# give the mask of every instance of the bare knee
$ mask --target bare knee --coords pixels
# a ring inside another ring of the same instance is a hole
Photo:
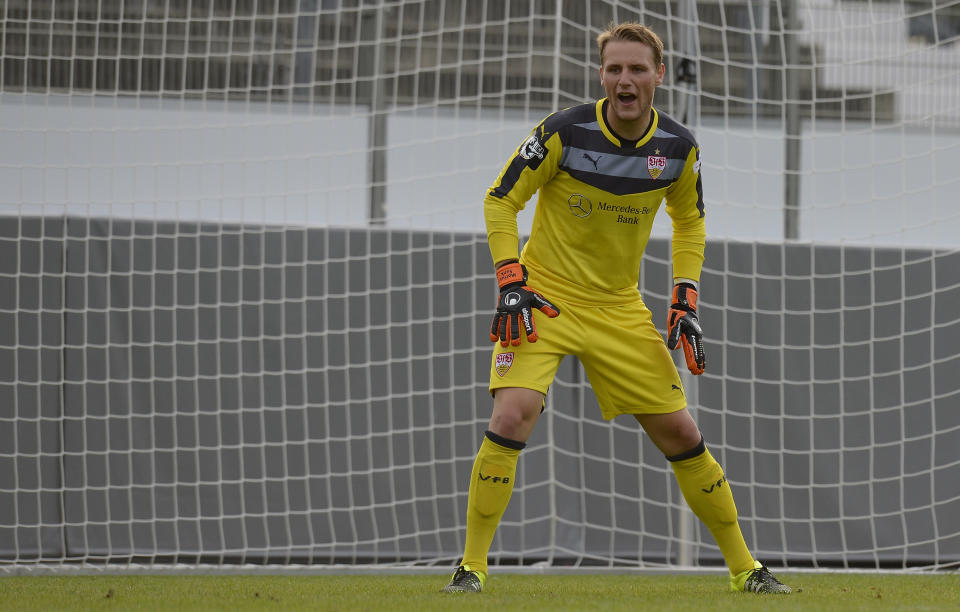
[[[654,444],[668,457],[678,455],[688,451],[697,446],[702,439],[699,429],[687,409],[667,414],[653,414],[635,415],[636,419],[643,427]]]
[[[493,412],[489,425],[489,430],[502,437],[519,442],[526,442],[533,430],[543,405],[544,395],[537,391],[523,388],[503,388],[495,391]]]

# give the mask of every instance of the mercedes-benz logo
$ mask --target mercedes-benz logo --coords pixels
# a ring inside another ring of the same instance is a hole
[[[580,194],[572,194],[568,199],[568,205],[571,213],[577,217],[584,218],[590,215],[592,211],[592,204],[588,198]]]

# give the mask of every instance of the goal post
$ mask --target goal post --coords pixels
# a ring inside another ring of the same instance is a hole
[[[700,294],[708,370],[691,382],[691,409],[734,489],[744,535],[754,554],[770,566],[796,568],[947,569],[960,564],[960,412],[960,214],[955,205],[960,163],[960,3],[940,0],[715,2],[608,0],[318,0],[41,3],[9,0],[0,11],[0,435],[0,572],[79,568],[124,569],[371,566],[397,568],[452,567],[462,550],[468,475],[490,413],[488,328],[496,294],[480,202],[504,161],[537,122],[553,111],[599,97],[595,37],[611,21],[642,20],[664,37],[667,74],[654,105],[688,124],[701,144],[708,241]],[[692,522],[667,462],[631,420],[604,422],[581,366],[572,358],[562,362],[543,416],[519,462],[515,492],[491,548],[492,565],[636,569],[720,568],[723,559],[706,530]],[[640,272],[639,289],[662,328],[672,283],[669,218],[661,210]],[[521,234],[529,233],[536,199],[518,216]]]

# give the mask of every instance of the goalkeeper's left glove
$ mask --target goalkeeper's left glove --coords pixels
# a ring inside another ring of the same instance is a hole
[[[699,375],[704,372],[705,364],[705,356],[703,348],[703,334],[697,314],[697,290],[689,283],[677,283],[673,290],[673,302],[668,313],[668,334],[667,347],[671,350],[677,349],[678,343],[682,344],[687,365],[690,372],[695,375]]]

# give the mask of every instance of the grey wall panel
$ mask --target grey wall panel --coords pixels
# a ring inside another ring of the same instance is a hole
[[[60,556],[63,550],[60,451],[62,441],[61,430],[63,316],[62,312],[63,240],[65,224],[62,219],[24,219],[4,219],[0,224],[0,556],[28,561],[46,556]]]
[[[5,219],[0,222],[0,313],[5,322],[0,339],[0,552],[6,559],[155,557],[260,562],[455,560],[462,546],[467,477],[489,415],[487,333],[495,292],[483,236],[399,231],[238,227],[137,221]],[[711,242],[701,292],[709,370],[698,382],[694,412],[714,455],[723,463],[735,492],[745,535],[757,555],[772,563],[938,563],[960,553],[960,495],[955,484],[960,422],[953,407],[960,392],[957,352],[960,254],[953,252]],[[629,418],[603,423],[579,362],[570,357],[562,363],[544,415],[521,459],[516,490],[492,549],[492,562],[510,563],[554,559],[592,564],[675,561],[681,557],[684,508],[668,464]],[[662,325],[670,283],[669,244],[652,241],[640,283],[657,323]],[[708,533],[695,527],[692,555],[704,563],[720,562]]]

